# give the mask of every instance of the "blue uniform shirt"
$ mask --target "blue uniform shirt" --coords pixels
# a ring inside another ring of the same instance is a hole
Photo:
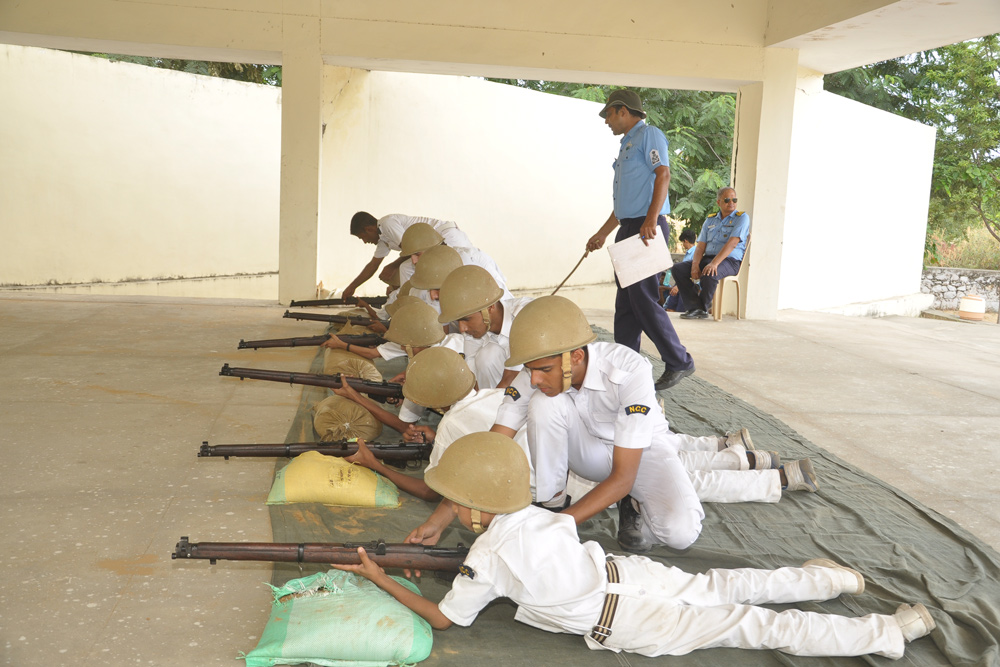
[[[645,217],[652,201],[655,176],[654,170],[661,166],[669,167],[668,144],[665,136],[659,129],[646,125],[644,121],[639,121],[621,140],[621,148],[618,158],[613,165],[615,173],[614,184],[614,215],[619,219]],[[660,213],[665,214],[670,212],[669,198],[667,198]]]
[[[707,243],[703,256],[714,256],[719,253],[730,238],[738,236],[740,241],[728,256],[736,260],[742,260],[745,250],[747,237],[749,233],[750,222],[749,217],[745,212],[736,211],[722,219],[721,211],[706,220],[696,241]]]

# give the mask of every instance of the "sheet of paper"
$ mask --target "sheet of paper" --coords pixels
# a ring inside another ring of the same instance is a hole
[[[623,288],[671,267],[673,263],[671,256],[666,244],[665,235],[661,232],[649,242],[649,246],[645,245],[638,234],[622,241],[611,245],[607,247],[619,283]]]

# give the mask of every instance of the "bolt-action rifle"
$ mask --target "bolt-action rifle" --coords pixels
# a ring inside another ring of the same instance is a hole
[[[388,328],[389,322],[382,320],[374,320],[368,317],[318,313],[298,312],[293,312],[286,310],[282,317],[300,320],[305,320],[327,322],[341,324],[350,324],[362,326],[368,326],[376,322],[379,322]]]
[[[310,442],[279,444],[227,444],[211,446],[205,440],[198,451],[198,457],[223,457],[227,460],[231,457],[284,457],[291,458],[308,451],[315,451],[325,455],[340,457],[351,456],[358,451],[357,441]],[[366,442],[366,446],[371,450],[375,457],[386,462],[401,463],[428,460],[433,444],[403,442],[389,443]]]
[[[176,545],[171,559],[208,559],[212,565],[218,560],[268,561],[277,562],[345,564],[360,564],[360,558],[357,549],[363,547],[372,561],[384,568],[394,568],[452,572],[458,572],[468,553],[468,549],[461,544],[456,547],[441,547],[404,543],[400,544],[388,543],[381,539],[365,543],[237,543],[211,542],[191,543],[185,535]]]
[[[341,388],[345,383],[360,393],[366,394],[378,402],[384,403],[389,398],[403,398],[402,383],[378,382],[345,375],[339,373],[330,375],[323,374],[301,373],[235,367],[231,367],[226,362],[218,375],[236,377],[243,379],[252,379],[323,387],[335,389]]]
[[[241,339],[238,345],[238,349],[247,349],[314,346],[318,346],[330,339],[331,334],[323,334],[318,336],[304,337],[296,337],[272,339],[263,339],[246,341]],[[360,347],[373,347],[381,345],[386,342],[384,338],[376,334],[348,334],[337,336],[345,343]]]
[[[357,305],[360,300],[374,307],[379,307],[384,306],[388,298],[387,296],[379,296],[377,297],[351,297],[347,299],[339,298],[308,300],[294,300],[290,302],[290,307],[338,306],[351,305]]]

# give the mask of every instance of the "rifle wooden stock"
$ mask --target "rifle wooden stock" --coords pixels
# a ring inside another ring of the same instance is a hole
[[[318,313],[297,312],[295,313],[286,310],[282,317],[285,318],[343,324],[352,324],[362,326],[369,326],[377,321],[388,327],[388,321],[374,320],[368,317]]]
[[[377,297],[351,297],[347,299],[338,298],[307,300],[294,300],[290,302],[290,307],[338,306],[351,305],[357,305],[360,300],[374,307],[379,307],[384,306],[388,298],[387,296],[379,296]]]
[[[324,334],[319,336],[253,340],[247,341],[240,339],[237,349],[279,348],[286,347],[318,346],[330,339],[331,334]],[[374,347],[385,343],[385,339],[377,334],[350,334],[337,336],[344,342],[351,345],[362,347]]]
[[[398,383],[377,382],[339,374],[332,375],[288,372],[271,370],[231,367],[226,362],[220,371],[221,376],[237,377],[241,379],[251,379],[325,387],[333,389],[341,388],[344,382],[360,393],[364,393],[376,400],[384,403],[386,398],[403,398],[402,385]]]
[[[237,543],[211,542],[191,543],[185,535],[176,545],[171,559],[208,559],[212,565],[218,560],[264,561],[279,562],[344,564],[360,564],[357,548],[363,546],[370,559],[382,567],[436,571],[457,572],[468,554],[468,548],[461,545],[457,547],[437,547],[412,544],[387,544],[381,539],[367,543]]]
[[[227,460],[231,457],[282,457],[291,458],[308,451],[316,451],[325,455],[340,457],[352,456],[358,449],[357,442],[340,441],[332,442],[312,442],[277,444],[229,444],[210,446],[207,441],[202,443],[197,457],[222,457]],[[430,455],[433,445],[420,443],[365,443],[377,459],[389,462],[403,462],[427,460]]]

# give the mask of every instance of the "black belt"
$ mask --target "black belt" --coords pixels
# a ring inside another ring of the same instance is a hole
[[[602,611],[597,623],[593,628],[589,636],[595,641],[603,645],[606,640],[612,633],[611,627],[618,604],[618,594],[608,593],[606,596]],[[606,562],[607,579],[609,584],[616,584],[620,582],[618,569],[614,561],[610,560]]]

